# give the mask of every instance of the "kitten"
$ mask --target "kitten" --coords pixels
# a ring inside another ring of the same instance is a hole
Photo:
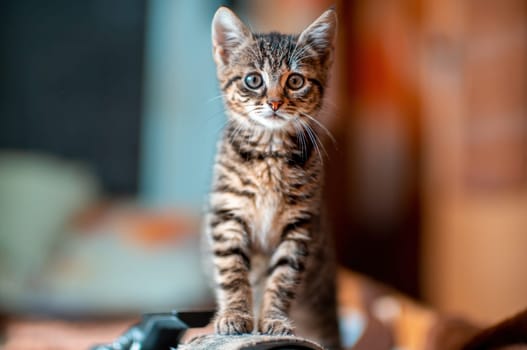
[[[213,54],[224,99],[228,121],[218,148],[205,231],[213,261],[218,309],[215,321],[215,331],[220,334],[236,334],[256,332],[273,335],[304,335],[331,349],[339,348],[335,287],[335,265],[330,238],[320,225],[323,167],[317,130],[326,129],[315,119],[321,108],[333,52],[336,29],[336,12],[330,8],[299,35],[286,35],[274,32],[267,34],[255,34],[229,9],[222,7],[217,10],[212,23]]]

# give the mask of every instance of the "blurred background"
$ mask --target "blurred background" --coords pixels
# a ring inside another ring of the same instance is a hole
[[[0,3],[0,310],[5,315],[36,315],[61,318],[96,317],[212,305],[207,277],[202,273],[198,234],[201,211],[206,200],[217,138],[225,121],[211,53],[210,22],[215,11],[221,4],[231,7],[257,31],[299,32],[334,2],[322,0],[250,0],[239,1],[191,0],[113,0],[69,1],[5,0]],[[328,144],[326,203],[341,265],[393,287],[440,311],[460,315],[481,322],[492,322],[527,306],[527,3],[522,0],[336,0],[340,22],[336,63],[323,121],[337,139],[337,147]]]

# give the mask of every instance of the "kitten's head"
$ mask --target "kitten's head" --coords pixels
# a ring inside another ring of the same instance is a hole
[[[294,129],[295,123],[305,122],[317,114],[322,105],[323,93],[332,59],[336,29],[336,14],[332,8],[326,11],[299,35],[286,35],[274,32],[266,34],[254,34],[231,10],[220,6],[212,20],[212,29],[213,56],[217,65],[218,74],[224,99],[230,118],[249,127],[263,127],[269,129]]]

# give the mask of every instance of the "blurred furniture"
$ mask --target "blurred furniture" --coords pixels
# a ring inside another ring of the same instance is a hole
[[[448,1],[438,0],[355,0],[338,2],[340,21],[338,56],[334,83],[337,87],[335,116],[330,126],[338,142],[338,151],[331,149],[328,170],[327,192],[330,220],[335,234],[341,263],[396,287],[413,296],[420,296],[442,311],[459,314],[481,322],[492,322],[517,311],[527,305],[527,174],[527,2],[520,0]]]
[[[415,297],[420,297],[420,253],[422,209],[421,192],[421,125],[418,96],[417,54],[420,19],[419,0],[357,0],[338,2],[340,32],[338,38],[336,69],[334,76],[333,115],[329,125],[337,141],[337,149],[330,147],[327,180],[328,215],[336,238],[339,261],[346,266],[375,278]]]
[[[442,310],[462,314],[479,321],[492,322],[527,306],[527,27],[527,2],[520,0],[488,0],[482,1],[422,0],[422,20],[419,70],[422,102],[425,215],[423,230],[422,272],[424,297]]]
[[[337,139],[337,150],[327,143],[328,152],[326,193],[330,223],[336,238],[339,260],[345,266],[373,277],[413,296],[423,298],[441,310],[466,316],[482,322],[492,322],[527,306],[527,175],[527,5],[524,0],[393,0],[337,1],[339,24],[337,59],[325,115],[321,118]],[[330,4],[326,1],[262,1],[244,2],[250,20],[254,19],[258,30],[278,29],[288,32],[298,32]],[[288,18],[293,11],[302,15],[302,20]]]

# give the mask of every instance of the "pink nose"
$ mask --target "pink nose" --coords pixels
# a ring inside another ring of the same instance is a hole
[[[279,108],[283,103],[283,101],[281,100],[276,100],[272,99],[274,100],[268,100],[268,104],[269,104],[273,111],[277,111]]]

